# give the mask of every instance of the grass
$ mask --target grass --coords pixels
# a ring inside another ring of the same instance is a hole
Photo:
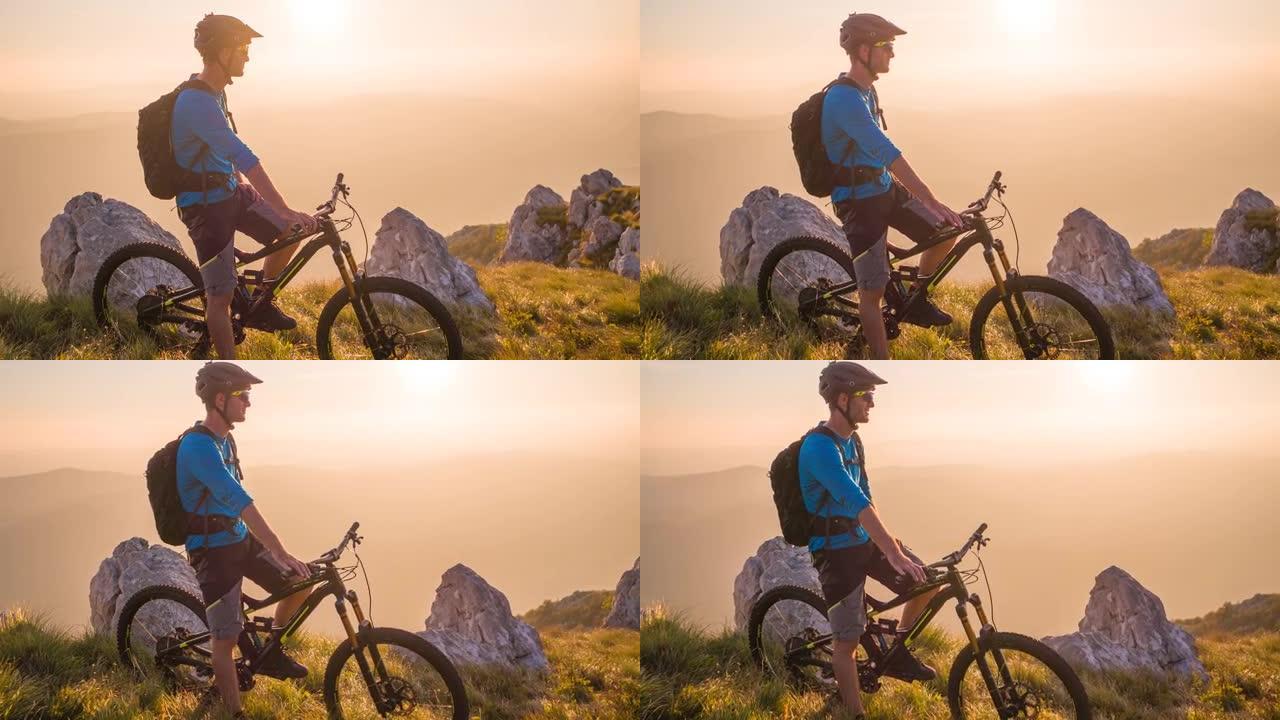
[[[450,254],[474,267],[492,263],[497,259],[506,243],[508,235],[508,226],[505,224],[467,225],[445,239]]]
[[[558,628],[600,628],[613,606],[614,592],[605,590],[593,591],[576,591],[570,595],[558,600],[547,600],[537,607],[523,615],[522,619],[540,630]]]
[[[602,359],[636,357],[640,348],[639,285],[610,272],[557,268],[537,262],[478,268],[478,280],[498,308],[496,317],[455,315],[461,328],[465,355],[472,358]],[[0,286],[0,359],[179,359],[186,356],[181,351],[161,351],[151,339],[135,331],[120,338],[97,327],[88,298],[44,298],[33,293]],[[340,287],[339,281],[301,283],[286,290],[277,301],[284,311],[298,320],[297,329],[274,334],[251,331],[237,350],[240,359],[316,359],[315,326],[322,306]]]
[[[752,663],[744,634],[728,631],[710,633],[659,607],[646,609],[642,622],[640,654],[643,677],[640,717],[646,720],[763,720],[767,718],[850,720],[842,708],[828,708],[829,692],[799,690],[762,674]],[[1268,632],[1227,641],[1197,639],[1197,647],[1211,677],[1208,683],[1178,682],[1144,673],[1082,673],[1094,714],[1100,720],[1163,720],[1169,718],[1209,720],[1280,719],[1280,633]],[[961,641],[939,632],[924,637],[916,655],[939,670],[939,678],[924,684],[886,680],[877,694],[864,695],[868,720],[887,720],[907,717],[922,720],[943,720],[950,717],[945,696],[945,679]]]
[[[1174,231],[1161,238],[1145,240],[1133,249],[1134,256],[1163,274],[1171,270],[1191,270],[1201,267],[1211,248],[1214,236],[1214,229],[1186,229]]]
[[[74,637],[19,609],[0,616],[0,718],[7,720],[45,719],[56,720],[170,719],[198,717],[199,698],[192,692],[170,693],[155,680],[139,681],[118,664],[112,639],[92,634]],[[487,720],[572,720],[594,718],[610,720],[635,717],[640,692],[639,637],[635,630],[550,631],[542,634],[551,669],[547,674],[489,669],[464,669],[472,717]],[[246,714],[255,719],[325,717],[322,689],[324,668],[335,641],[306,634],[296,637],[288,652],[312,670],[304,681],[286,682],[263,678],[243,697]],[[226,715],[217,711],[206,716],[220,720]]]
[[[1128,359],[1251,359],[1280,358],[1280,276],[1256,274],[1233,268],[1209,268],[1183,272],[1167,271],[1161,279],[1177,314],[1173,318],[1135,309],[1109,309],[1105,311],[1120,357]],[[803,327],[783,327],[763,319],[753,288],[729,287],[712,288],[672,270],[647,265],[641,279],[642,356],[651,359],[826,359],[846,357],[846,348],[839,342],[818,338]],[[956,318],[950,326],[938,330],[907,326],[889,348],[894,359],[969,359],[968,328],[972,309],[989,285],[945,283],[931,295],[937,304]]]

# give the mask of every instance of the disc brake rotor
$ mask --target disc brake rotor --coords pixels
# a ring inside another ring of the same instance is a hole
[[[398,715],[406,715],[414,711],[417,705],[417,698],[413,688],[408,681],[401,678],[392,676],[376,684],[377,691],[382,700],[387,712]]]

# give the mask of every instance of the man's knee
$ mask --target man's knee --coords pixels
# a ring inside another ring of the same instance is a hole
[[[225,311],[230,307],[233,296],[233,291],[221,294],[206,294],[206,300],[208,311],[221,310]]]
[[[238,633],[227,637],[214,636],[211,640],[211,651],[216,655],[230,654],[234,649],[238,642]]]
[[[885,292],[885,288],[881,287],[879,288],[859,288],[859,293],[860,303],[868,305],[878,305],[884,297]]]

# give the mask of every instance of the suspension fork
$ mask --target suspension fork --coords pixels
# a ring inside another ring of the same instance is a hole
[[[1003,717],[1003,703],[995,678],[983,655],[982,644],[979,633],[975,632],[969,620],[966,603],[972,600],[972,598],[964,598],[962,594],[956,605],[956,611],[974,655],[974,662],[977,666],[990,695]],[[984,616],[980,612],[979,619]],[[985,622],[982,627],[985,631]]]
[[[351,302],[352,308],[360,325],[362,333],[367,344],[374,336],[374,328],[379,326],[372,311],[371,303],[367,302],[367,295],[356,287],[355,276],[357,266],[352,255],[349,244],[344,241],[339,241],[333,249],[332,256],[341,276]]]
[[[973,606],[980,624],[979,637],[985,639],[995,634],[995,628],[988,618],[979,596],[974,593],[969,596],[969,603]],[[992,654],[1005,686],[1011,686],[1014,681],[1003,656],[998,649],[993,649]]]
[[[362,608],[359,603],[358,598],[354,590],[347,590],[346,597],[351,606],[358,625],[357,635],[369,640],[373,628],[371,620],[365,616]],[[370,641],[365,646],[368,650],[372,659],[379,678],[385,679],[389,676],[384,663],[376,644]]]
[[[355,658],[362,676],[379,711],[385,710],[383,700],[379,691],[379,682],[375,677],[363,652],[361,637],[368,637],[364,626],[367,621],[358,619],[360,614],[357,608],[357,616],[360,627],[359,631],[352,621],[346,610],[346,596],[335,595],[335,607],[352,648],[352,653]],[[347,596],[354,594],[349,590]]]
[[[983,251],[982,255],[993,278],[1002,305],[1009,319],[1019,346],[1030,359],[1028,349],[1031,345],[1028,333],[1032,323],[1029,311],[1021,294],[1014,296],[1010,293],[1005,277],[1015,275],[1004,251],[1002,243],[992,237],[988,231],[984,230],[982,239]],[[1000,264],[995,263],[998,252]]]

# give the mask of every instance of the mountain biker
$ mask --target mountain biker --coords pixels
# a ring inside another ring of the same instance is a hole
[[[864,333],[874,359],[888,359],[889,355],[881,304],[889,277],[887,230],[892,226],[917,244],[931,238],[944,225],[963,227],[963,219],[936,198],[888,136],[873,85],[880,75],[889,71],[894,52],[894,38],[907,33],[878,15],[854,12],[840,25],[840,45],[850,59],[850,70],[826,93],[822,114],[822,139],[831,162],[853,168],[853,186],[837,186],[830,197],[850,245],[859,292],[859,312]],[[924,297],[900,320],[923,326],[946,326],[953,318]],[[920,272],[927,275],[932,273],[955,243],[954,238],[926,250],[921,257]]]
[[[196,374],[196,392],[207,410],[202,424],[218,438],[202,432],[186,433],[178,447],[177,464],[178,489],[184,509],[194,514],[186,547],[206,604],[206,620],[210,631],[214,683],[230,713],[240,712],[239,690],[232,652],[242,631],[241,588],[245,576],[272,594],[288,587],[291,582],[311,575],[308,566],[288,553],[242,485],[243,478],[228,434],[235,424],[244,421],[250,404],[249,388],[262,381],[233,363],[209,361]],[[308,670],[279,650],[263,658],[258,672],[276,678],[304,678]],[[310,593],[304,588],[278,602],[273,623],[278,634]],[[200,498],[207,490],[203,505]]]
[[[867,626],[864,598],[865,581],[869,576],[899,595],[925,579],[921,561],[886,529],[875,508],[853,435],[859,423],[868,423],[876,386],[887,382],[857,363],[842,361],[829,363],[820,373],[819,394],[828,405],[829,418],[823,425],[835,435],[816,431],[806,436],[799,453],[799,475],[806,508],[815,517],[814,528],[824,533],[811,537],[809,547],[825,599],[833,637],[832,667],[843,701],[857,717],[863,712],[854,652]],[[905,651],[894,664],[885,669],[885,675],[909,681],[933,679],[937,672]],[[910,628],[936,591],[906,602],[899,628]]]
[[[215,349],[222,359],[235,359],[235,346],[231,321],[231,304],[236,281],[233,237],[237,230],[265,245],[292,232],[291,226],[297,225],[307,232],[313,231],[317,223],[311,215],[291,209],[271,181],[257,156],[236,134],[227,107],[225,87],[244,74],[250,41],[262,35],[232,16],[208,14],[195,27],[194,45],[203,60],[203,71],[190,77],[204,85],[188,88],[179,94],[173,111],[171,138],[175,158],[182,167],[202,173],[225,174],[227,182],[195,192],[180,192],[176,199],[178,212],[194,244],[206,293],[206,324]],[[293,329],[297,323],[270,302],[245,319],[245,326],[270,331]],[[264,262],[263,279],[273,279],[280,274],[297,248],[296,244],[269,255]]]

